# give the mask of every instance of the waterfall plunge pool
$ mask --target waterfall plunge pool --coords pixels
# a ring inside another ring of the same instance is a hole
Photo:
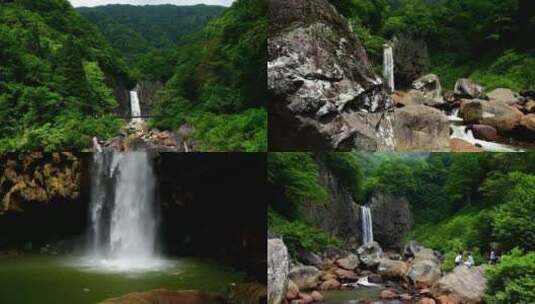
[[[191,258],[173,258],[163,259],[164,267],[157,267],[140,271],[130,268],[125,270],[101,267],[97,264],[88,263],[86,259],[81,257],[26,255],[21,256],[0,258],[0,285],[2,289],[0,296],[0,303],[22,303],[26,304],[65,303],[94,304],[109,298],[117,297],[133,292],[146,291],[162,288],[175,290],[194,289],[224,293],[228,288],[229,284],[242,281],[243,275],[231,269],[209,261]]]

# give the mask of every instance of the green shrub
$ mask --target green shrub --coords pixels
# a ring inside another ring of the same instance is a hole
[[[523,255],[521,250],[514,248],[508,255],[504,255],[501,260],[496,266],[487,268],[486,272],[487,282],[487,286],[485,298],[486,303],[491,304],[526,303],[535,303],[535,252]]]
[[[273,212],[269,212],[269,222],[271,230],[276,234],[282,237],[291,255],[295,257],[300,250],[304,250],[314,252],[318,252],[329,246],[341,246],[341,241],[331,236],[322,230],[313,226],[307,224],[301,221],[289,222],[284,219]]]

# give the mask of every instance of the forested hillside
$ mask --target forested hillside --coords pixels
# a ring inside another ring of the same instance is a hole
[[[442,256],[442,271],[447,274],[453,270],[455,255],[460,251],[471,252],[477,264],[487,264],[489,251],[493,250],[504,256],[497,266],[486,268],[487,286],[486,303],[532,303],[535,299],[533,288],[535,237],[535,165],[535,153],[517,154],[487,153],[409,155],[384,154],[336,153],[316,155],[307,153],[271,153],[268,158],[268,178],[271,185],[272,195],[268,215],[270,233],[283,238],[293,258],[308,263],[313,260],[304,253],[311,252],[320,255],[329,251],[328,246],[334,246],[355,252],[355,246],[360,244],[360,227],[362,220],[359,216],[359,206],[367,205],[372,209],[373,229],[377,241],[382,245],[394,235],[405,245],[410,239],[420,242],[426,247],[439,251]],[[399,221],[406,200],[409,204],[410,214],[405,221]],[[381,234],[386,229],[393,229],[389,235]],[[405,234],[398,232],[408,228],[409,232]]]
[[[191,36],[169,57],[164,56],[157,60],[151,61],[149,57],[143,70],[148,71],[144,75],[156,75],[162,80],[171,77],[158,96],[152,114],[157,117],[151,120],[151,125],[158,128],[175,129],[188,122],[195,130],[194,136],[202,142],[203,150],[215,150],[230,151],[235,150],[254,151],[267,150],[267,114],[265,108],[267,98],[266,85],[266,44],[267,30],[266,3],[261,0],[238,0],[219,18],[210,22],[202,31]],[[166,62],[176,62],[176,68],[168,75],[160,75],[162,71],[158,66],[167,66]]]
[[[141,55],[155,49],[162,50],[176,47],[187,35],[200,31],[209,21],[220,16],[225,8],[220,6],[199,5],[191,6],[158,5],[150,6],[113,5],[94,7],[81,7],[76,10],[96,25],[113,48],[117,50],[132,63]]]
[[[350,21],[376,63],[381,62],[382,44],[395,36],[409,41],[408,48],[420,48],[416,54],[421,54],[422,46],[419,41],[426,41],[431,59],[430,70],[438,75],[447,89],[451,91],[456,80],[460,78],[470,78],[479,82],[489,90],[499,87],[509,88],[517,91],[535,88],[535,66],[534,51],[535,45],[532,38],[535,34],[535,2],[528,0],[449,0],[441,1],[407,0],[386,1],[356,0],[348,1],[330,0]],[[404,62],[405,66],[420,65],[420,63]]]
[[[0,11],[0,150],[56,150],[83,149],[90,145],[92,135],[106,138],[114,134],[120,126],[120,121],[109,114],[113,113],[117,106],[117,102],[112,93],[114,88],[132,86],[127,67],[121,56],[112,50],[96,28],[79,15],[66,0],[45,0],[41,1],[16,0],[1,2]]]

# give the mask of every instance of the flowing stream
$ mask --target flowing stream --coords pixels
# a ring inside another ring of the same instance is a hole
[[[362,240],[363,244],[367,244],[368,243],[373,242],[373,234],[372,217],[370,208],[367,206],[360,206],[361,212],[362,234]]]
[[[156,248],[157,215],[154,202],[155,177],[153,173],[149,155],[138,151],[137,153],[95,153],[92,167],[92,188],[90,208],[90,243],[88,254],[91,260],[109,269],[124,270],[144,270],[162,266],[162,261],[157,257]]]
[[[392,46],[386,44],[384,45],[383,68],[383,76],[385,80],[387,88],[387,89],[390,93],[394,92],[395,88],[394,79],[394,64],[393,51]]]

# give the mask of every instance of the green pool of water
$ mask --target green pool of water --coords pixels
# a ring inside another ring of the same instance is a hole
[[[331,291],[326,291],[322,292],[324,299],[323,304],[356,304],[361,302],[359,301],[365,301],[365,302],[378,300],[379,298],[380,289],[375,287],[359,287],[359,288],[343,290]]]
[[[214,263],[190,258],[179,258],[166,260],[166,267],[154,271],[140,272],[110,272],[105,269],[96,269],[83,264],[79,258],[67,257],[33,256],[26,255],[25,256],[0,258],[0,303],[18,304],[69,303],[83,304],[88,303],[97,303],[107,298],[120,296],[131,292],[146,291],[157,288],[178,289],[201,289],[214,292],[225,292],[230,283],[241,281],[242,275],[230,269]]]

